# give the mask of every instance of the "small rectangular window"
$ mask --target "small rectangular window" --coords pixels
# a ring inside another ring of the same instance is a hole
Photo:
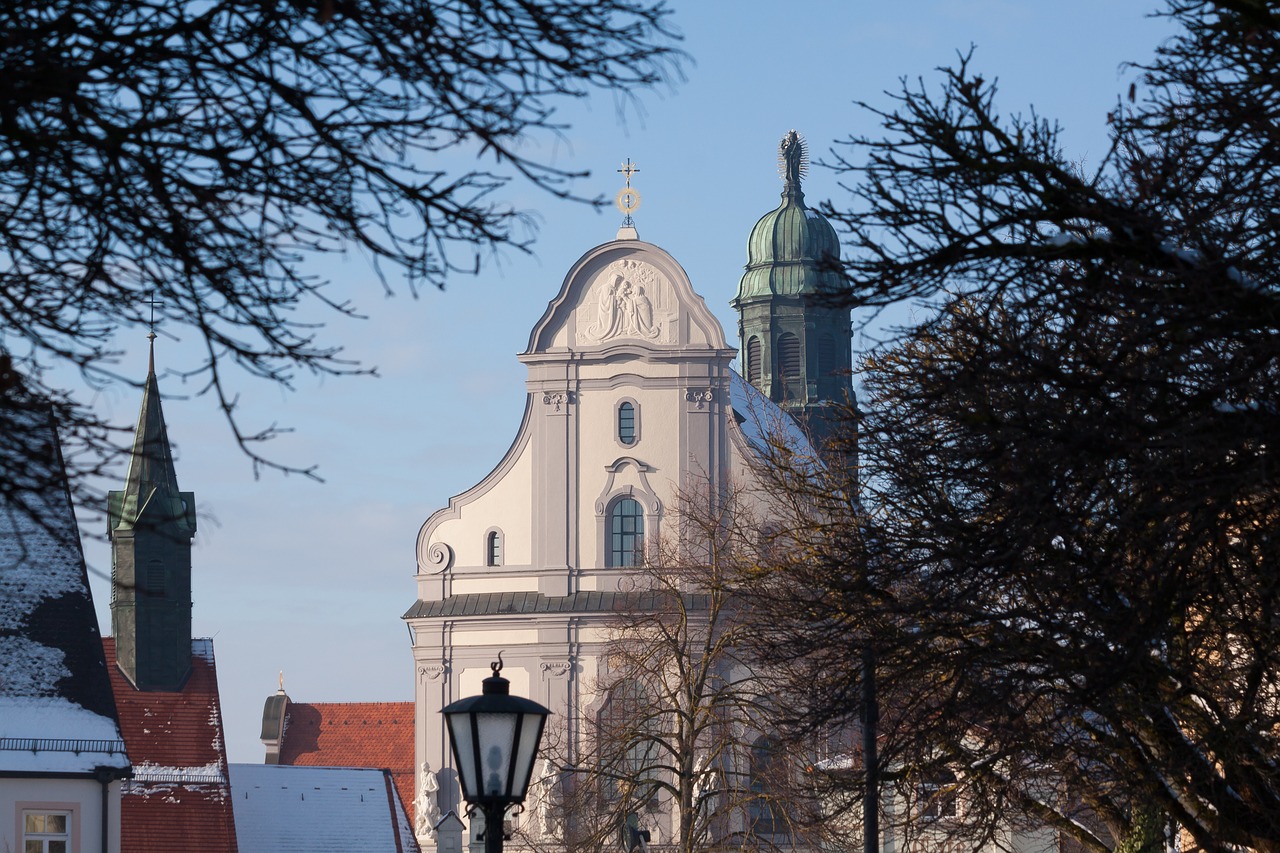
[[[65,811],[31,811],[23,811],[23,853],[66,853],[70,848],[70,813]]]

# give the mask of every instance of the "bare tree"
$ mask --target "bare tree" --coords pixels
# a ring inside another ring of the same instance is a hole
[[[883,766],[901,795],[928,805],[942,789],[957,797],[951,837],[976,845],[1040,823],[1091,851],[1156,849],[1170,825],[1201,850],[1280,849],[1280,633],[1275,526],[1280,504],[1274,442],[1280,409],[1280,315],[1276,271],[1280,97],[1280,21],[1268,3],[1172,1],[1166,11],[1183,30],[1161,47],[1112,116],[1112,150],[1092,173],[1066,159],[1055,127],[1036,115],[1001,117],[995,91],[965,54],[936,91],[909,81],[886,112],[883,138],[855,140],[868,160],[844,162],[854,180],[855,212],[840,215],[855,251],[848,265],[852,305],[915,302],[918,319],[864,363],[860,501],[805,471],[782,484],[801,489],[818,523],[795,525],[795,558],[778,563],[766,600],[779,601],[766,650],[774,662],[792,665],[796,726],[856,720],[862,648],[874,648],[882,694]]]
[[[665,78],[676,58],[668,11],[661,0],[526,3],[521,0],[277,0],[137,0],[14,0],[0,6],[0,340],[0,379],[57,405],[74,485],[112,453],[111,433],[66,383],[66,367],[76,368],[91,388],[115,377],[118,330],[160,320],[167,333],[201,341],[204,358],[186,371],[216,397],[240,446],[260,466],[284,468],[257,448],[276,431],[245,428],[235,416],[237,376],[247,375],[290,387],[298,371],[346,375],[366,370],[321,336],[316,310],[354,314],[347,294],[334,291],[306,265],[313,256],[355,250],[370,260],[388,289],[403,277],[410,291],[477,269],[482,257],[501,247],[529,250],[531,218],[502,199],[513,177],[569,199],[576,174],[529,157],[528,138],[562,133],[557,106],[600,89],[624,98]],[[455,164],[477,157],[494,165],[478,169]]]
[[[709,512],[692,509],[712,502],[684,499],[678,520],[679,540],[664,542],[656,557],[628,578],[635,589],[624,596],[612,623],[594,693],[601,697],[582,734],[578,766],[565,812],[573,817],[566,838],[575,849],[632,849],[642,837],[677,853],[722,849],[789,847],[797,844],[811,804],[795,752],[765,726],[767,702],[756,674],[741,656],[752,617],[730,583],[746,565],[753,564],[758,527],[736,500],[718,502]]]

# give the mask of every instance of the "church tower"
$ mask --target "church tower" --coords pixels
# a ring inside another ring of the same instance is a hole
[[[108,503],[108,533],[112,547],[112,623],[118,665],[132,684],[140,690],[179,690],[191,672],[192,644],[191,544],[196,528],[194,493],[179,491],[154,368],[154,337],[152,333],[148,371],[124,490],[110,491]]]
[[[807,170],[808,160],[804,139],[793,129],[780,141],[779,166],[784,183],[781,205],[761,218],[750,233],[747,267],[732,305],[738,312],[742,375],[763,394],[789,413],[820,442],[826,439],[833,424],[830,416],[833,405],[852,404],[851,351],[852,336],[848,309],[830,300],[843,287],[839,267],[839,240],[832,225],[819,213],[805,206],[801,182]]]

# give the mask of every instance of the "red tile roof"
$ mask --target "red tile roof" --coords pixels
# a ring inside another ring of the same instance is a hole
[[[139,691],[128,681],[116,665],[114,638],[104,638],[103,643],[122,732],[136,778],[126,783],[122,796],[121,853],[164,853],[185,849],[237,853],[237,848],[220,703],[211,640],[193,640],[192,673],[180,691]]]
[[[414,781],[414,705],[413,701],[370,703],[298,703],[290,700],[287,708],[284,735],[281,745],[279,763],[285,765],[320,766],[385,769],[390,771],[406,813],[413,819]]]

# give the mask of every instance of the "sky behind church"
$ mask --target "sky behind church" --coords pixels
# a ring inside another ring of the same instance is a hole
[[[163,369],[180,366],[185,344],[160,336],[157,363],[181,488],[196,492],[201,524],[194,551],[194,633],[214,638],[230,759],[260,763],[264,752],[258,738],[262,702],[277,687],[277,671],[295,702],[411,700],[413,673],[409,636],[400,617],[415,599],[415,538],[426,517],[490,472],[516,436],[524,406],[524,369],[517,361],[531,330],[577,257],[615,235],[622,216],[610,206],[603,213],[515,184],[507,198],[537,216],[540,230],[534,257],[511,251],[486,261],[478,277],[456,276],[445,291],[385,298],[377,278],[358,256],[326,260],[321,268],[369,320],[333,322],[325,335],[379,372],[380,378],[299,379],[299,393],[242,382],[243,418],[252,427],[275,423],[295,429],[267,449],[276,459],[294,465],[318,464],[325,483],[267,473],[255,481],[249,461],[237,451],[213,403]],[[893,4],[863,0],[674,0],[675,18],[689,56],[682,81],[639,95],[639,107],[604,96],[564,105],[565,139],[531,140],[537,154],[563,168],[593,172],[576,187],[585,196],[612,196],[623,184],[616,170],[627,157],[640,167],[632,182],[643,198],[635,218],[641,239],[660,245],[679,261],[736,346],[736,319],[729,306],[742,271],[750,227],[780,199],[775,146],[791,127],[806,135],[814,162],[828,159],[834,141],[875,131],[874,118],[852,104],[859,99],[884,107],[900,76],[938,79],[935,70],[974,43],[976,68],[1000,82],[999,106],[1005,114],[1034,108],[1063,124],[1067,155],[1090,166],[1106,152],[1105,116],[1129,83],[1121,62],[1146,59],[1169,27],[1149,17],[1156,0],[907,0]],[[99,539],[86,541],[100,620],[109,633],[109,552]],[[808,202],[844,200],[837,175],[815,164],[804,186]],[[120,386],[100,395],[102,410],[119,421],[135,419],[141,392]],[[132,360],[140,379],[146,363],[142,330]]]

